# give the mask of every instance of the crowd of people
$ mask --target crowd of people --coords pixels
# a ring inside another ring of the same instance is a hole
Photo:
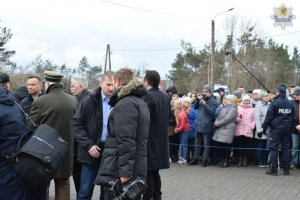
[[[239,88],[231,94],[225,95],[223,87],[215,90],[209,85],[205,85],[201,93],[192,92],[185,95],[178,95],[175,86],[166,89],[171,98],[172,111],[173,117],[170,118],[169,136],[170,146],[170,162],[177,162],[178,164],[195,165],[200,165],[205,168],[208,165],[216,165],[222,168],[229,167],[231,163],[237,164],[238,167],[246,167],[250,164],[254,164],[262,168],[268,168],[267,175],[278,175],[278,170],[280,167],[284,169],[284,175],[289,175],[289,170],[294,169],[299,166],[299,158],[298,154],[299,148],[299,109],[300,87],[291,86],[291,89],[281,84],[277,89],[272,92],[259,89],[255,89],[246,93],[243,87]]]
[[[37,200],[49,199],[49,189],[50,183],[37,187],[33,187],[24,181],[14,170],[11,160],[7,159],[17,150],[18,142],[23,135],[35,128],[32,122],[37,125],[46,124],[54,128],[66,142],[68,147],[68,152],[54,178],[55,192],[55,200],[70,200],[70,179],[72,175],[76,191],[76,199],[91,199],[95,185],[100,185],[101,191],[99,198],[103,200],[110,200],[116,197],[111,191],[112,183],[119,181],[121,185],[129,184],[137,180],[142,180],[147,187],[139,190],[141,194],[137,198],[146,200],[155,199],[161,199],[161,180],[159,170],[170,168],[168,145],[168,130],[170,111],[170,99],[166,92],[159,89],[160,79],[159,73],[154,70],[148,70],[143,79],[134,76],[134,71],[128,68],[122,68],[115,72],[107,71],[100,76],[99,87],[94,91],[88,91],[88,80],[82,76],[73,76],[71,82],[70,95],[63,90],[62,80],[63,74],[53,71],[44,71],[44,81],[36,75],[28,76],[25,91],[23,86],[14,93],[10,92],[10,77],[5,73],[0,73],[0,148],[1,152],[0,163],[0,199]],[[27,120],[19,108],[19,104],[31,120]],[[128,199],[124,195],[122,199]]]
[[[299,166],[299,146],[300,120],[299,115],[300,87],[287,88],[283,85],[279,86],[276,91],[271,92],[260,89],[255,89],[246,93],[242,86],[231,94],[225,95],[223,87],[215,90],[209,85],[205,85],[200,93],[194,92],[184,95],[179,95],[175,86],[171,86],[164,92],[160,87],[160,74],[154,70],[147,70],[142,80],[136,77],[130,68],[122,68],[115,72],[107,71],[100,76],[98,88],[94,91],[88,91],[88,80],[82,76],[74,76],[71,80],[70,95],[65,92],[62,85],[63,73],[45,70],[43,79],[35,75],[28,76],[25,91],[23,86],[13,94],[10,90],[10,78],[6,73],[0,73],[0,176],[0,199],[34,199],[41,200],[49,198],[49,184],[45,187],[35,189],[19,178],[6,156],[15,152],[19,139],[30,130],[34,129],[33,124],[23,116],[17,105],[18,102],[36,125],[47,124],[57,130],[68,145],[68,153],[54,178],[56,200],[70,200],[70,179],[72,175],[78,200],[92,199],[95,184],[101,187],[100,200],[113,200],[110,191],[112,181],[119,180],[121,184],[125,184],[137,178],[143,179],[147,187],[139,199],[148,200],[161,200],[162,194],[159,170],[169,168],[172,161],[182,165],[200,165],[204,167],[215,165],[221,168],[228,167],[235,162],[239,168],[252,164],[267,168],[266,174],[277,176],[279,167],[284,168],[284,175],[289,175],[289,170]]]

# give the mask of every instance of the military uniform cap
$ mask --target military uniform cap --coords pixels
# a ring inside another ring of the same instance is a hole
[[[44,72],[45,80],[45,81],[56,82],[61,82],[62,78],[63,78],[63,74],[59,72],[51,71],[46,71]]]

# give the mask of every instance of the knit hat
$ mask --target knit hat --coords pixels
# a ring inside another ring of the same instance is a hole
[[[218,92],[214,92],[213,95],[216,99],[221,98],[220,94]]]
[[[235,92],[231,93],[239,99],[241,98],[241,95],[240,91],[233,91]]]
[[[244,95],[242,98],[242,102],[244,102],[246,100],[250,100],[250,97],[248,95]]]
[[[203,89],[204,90],[208,91],[211,95],[212,94],[213,88],[209,85],[208,84],[204,86]]]

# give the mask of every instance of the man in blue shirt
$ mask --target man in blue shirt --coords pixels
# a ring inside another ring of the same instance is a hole
[[[94,186],[94,180],[97,174],[100,165],[102,152],[104,147],[104,143],[106,139],[108,118],[111,109],[108,103],[110,97],[113,91],[113,72],[107,70],[100,79],[100,87],[96,89],[96,91],[87,96],[79,106],[72,123],[75,133],[75,140],[79,143],[78,150],[78,156],[77,158],[79,162],[83,163],[82,168],[80,189],[76,199],[81,200],[87,200],[92,198]],[[100,194],[100,199],[104,199],[103,193]]]

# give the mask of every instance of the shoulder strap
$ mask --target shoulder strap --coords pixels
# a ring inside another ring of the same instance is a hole
[[[27,137],[27,136],[30,132],[29,130],[29,132],[21,136],[18,142],[17,146],[15,150],[11,155],[7,155],[5,151],[1,149],[0,150],[0,157],[4,157],[9,160],[13,159],[16,155],[18,151],[20,148],[21,144],[25,137]],[[28,120],[32,123],[35,128],[38,127],[34,122],[23,109],[20,104],[18,104],[15,100],[15,103],[27,120]]]
[[[32,123],[34,127],[38,127],[34,122],[29,116],[23,109],[20,104],[15,101],[15,103],[17,106],[21,111],[25,118],[29,121],[31,122],[29,123]]]

